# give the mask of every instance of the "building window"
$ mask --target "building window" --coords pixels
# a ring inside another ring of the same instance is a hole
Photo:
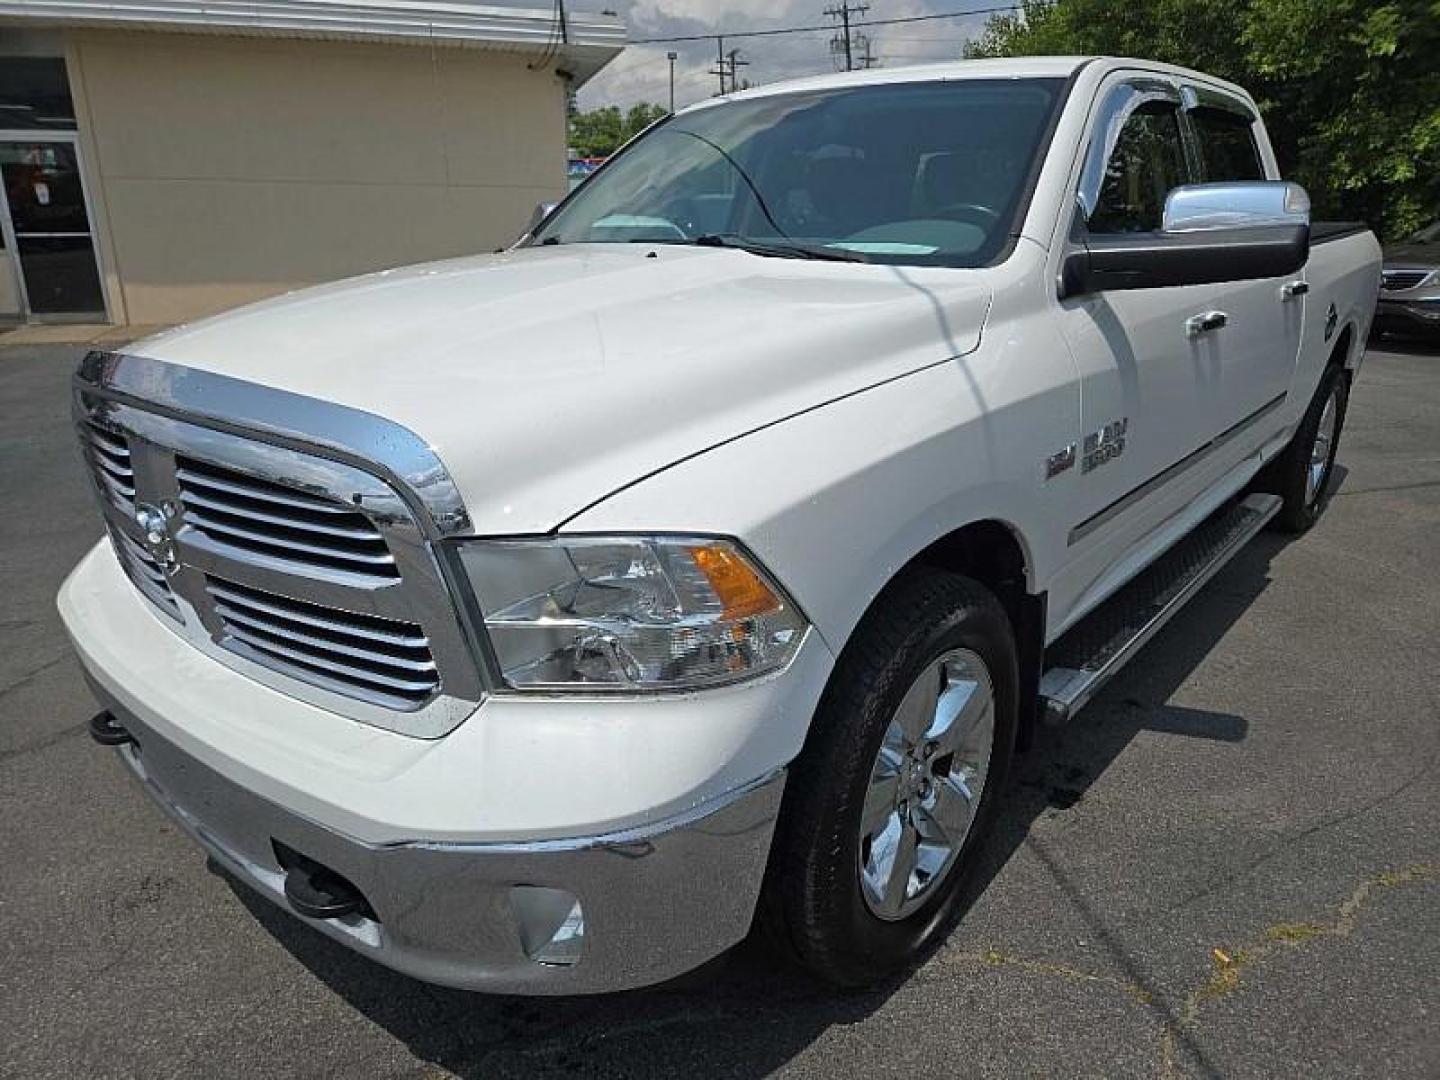
[[[0,130],[27,130],[44,129],[75,130],[77,125],[63,58],[0,56]]]

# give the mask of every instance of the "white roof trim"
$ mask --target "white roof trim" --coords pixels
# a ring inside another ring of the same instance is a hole
[[[627,36],[623,21],[616,16],[566,11],[567,45],[560,46],[553,8],[507,8],[428,0],[119,0],[0,0],[0,25],[66,26],[372,41],[397,44],[440,44],[538,53],[558,45],[557,66],[571,71],[582,83],[624,48]]]

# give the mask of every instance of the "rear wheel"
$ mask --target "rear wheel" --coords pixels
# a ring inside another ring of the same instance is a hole
[[[1328,503],[1330,481],[1348,403],[1349,373],[1337,365],[1332,365],[1325,372],[1310,406],[1286,449],[1268,466],[1256,484],[1257,489],[1277,494],[1285,501],[1273,521],[1280,530],[1297,534],[1310,529]]]
[[[807,744],[791,773],[765,898],[772,929],[810,971],[835,984],[852,986],[874,981],[906,965],[947,930],[958,912],[961,887],[991,819],[1010,764],[1016,731],[1017,679],[1015,646],[1008,618],[993,594],[973,580],[937,570],[910,574],[882,597],[846,648],[815,717]]]

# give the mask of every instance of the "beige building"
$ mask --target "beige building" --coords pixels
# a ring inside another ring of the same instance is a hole
[[[196,4],[187,0],[0,0],[0,322],[71,320],[140,324],[179,322],[307,284],[409,262],[494,249],[516,238],[537,202],[556,199],[566,191],[566,96],[624,48],[624,26],[611,15],[410,0],[265,0]]]

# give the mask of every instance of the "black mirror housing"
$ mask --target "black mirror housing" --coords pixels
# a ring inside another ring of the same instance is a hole
[[[1065,257],[1060,276],[1060,298],[1111,290],[1156,288],[1261,279],[1296,273],[1306,264],[1309,252],[1309,224],[1278,224],[1259,227],[1084,236]]]

